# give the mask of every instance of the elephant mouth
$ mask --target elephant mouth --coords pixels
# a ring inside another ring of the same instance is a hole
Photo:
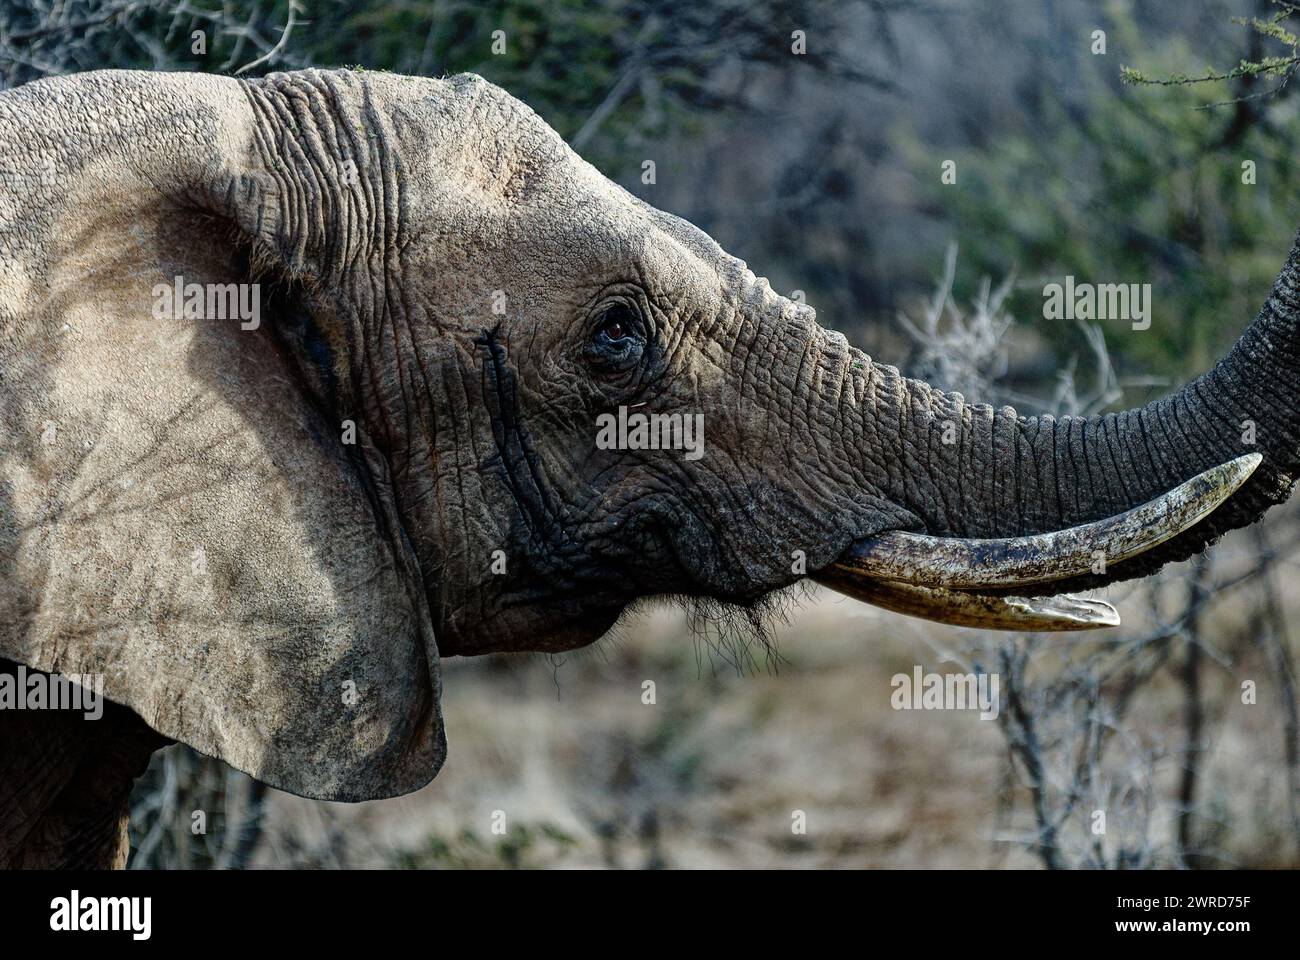
[[[1158,497],[1122,513],[1058,531],[1011,538],[968,539],[892,531],[854,542],[840,558],[812,578],[846,595],[889,610],[934,621],[971,627],[1024,631],[1073,631],[1117,626],[1121,621],[1115,608],[1104,601],[1065,594],[1028,597],[1009,595],[1018,589],[1040,593],[1045,585],[1098,573],[1160,545],[1205,519],[1246,481],[1263,459],[1253,452],[1206,470]]]

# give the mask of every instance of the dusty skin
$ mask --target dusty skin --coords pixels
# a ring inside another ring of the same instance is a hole
[[[0,864],[120,864],[123,812],[129,784],[159,743],[178,739],[276,787],[311,798],[361,800],[412,792],[437,774],[447,751],[440,711],[440,657],[501,651],[574,649],[598,639],[636,597],[673,592],[747,604],[900,531],[947,541],[1027,538],[1068,531],[1156,504],[1144,548],[1092,573],[1068,550],[1071,575],[1002,590],[1037,598],[1145,575],[1252,521],[1289,495],[1300,449],[1296,254],[1293,250],[1260,314],[1225,360],[1179,392],[1139,410],[1084,419],[1026,418],[940,392],[862,354],[688,223],[637,201],[577,156],[526,105],[471,74],[438,80],[369,73],[306,71],[251,81],[196,75],[100,72],[43,80],[0,94],[0,417],[0,656],[38,670],[102,675],[114,718],[93,745],[71,730],[3,731]],[[656,450],[597,449],[593,424],[601,413],[642,404],[659,415],[704,416],[704,444],[698,460]],[[258,324],[157,316],[155,288],[185,284],[259,283]],[[1207,513],[1174,525],[1171,490],[1251,454],[1260,461]],[[911,586],[950,621],[972,602],[939,591],[923,561]],[[1254,422],[1259,443],[1243,446],[1241,423]],[[44,787],[23,795],[38,767]]]

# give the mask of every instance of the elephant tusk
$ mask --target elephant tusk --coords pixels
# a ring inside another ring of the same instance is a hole
[[[945,538],[894,530],[855,543],[827,570],[838,576],[902,582],[914,586],[977,590],[1029,586],[1100,572],[1096,567],[1118,563],[1161,544],[1203,519],[1244,483],[1263,458],[1254,452],[1212,468],[1192,478],[1159,497],[1115,516],[1053,532],[1014,538],[990,539]]]
[[[825,572],[814,577],[818,582],[848,596],[894,612],[942,623],[974,628],[1023,631],[1074,631],[1119,626],[1120,618],[1114,607],[1104,601],[1067,595],[1035,598],[1012,597],[964,592],[937,587],[926,587]]]

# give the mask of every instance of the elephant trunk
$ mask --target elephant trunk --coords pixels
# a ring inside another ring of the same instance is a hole
[[[864,579],[909,553],[915,563],[937,566],[957,541],[973,563],[992,568],[1043,540],[1032,535],[1069,530],[1076,545],[1092,530],[1103,552],[1111,547],[1127,511],[1130,525],[1155,522],[1142,548],[1097,567],[1088,565],[1060,577],[1032,578],[1012,586],[991,577],[978,589],[979,602],[1010,593],[1031,597],[1093,587],[1149,574],[1165,564],[1187,558],[1229,530],[1255,522],[1268,507],[1286,500],[1300,465],[1300,249],[1298,240],[1258,317],[1223,361],[1176,393],[1138,409],[1083,418],[1020,417],[1009,406],[998,410],[905,378],[892,368],[868,363],[864,376],[873,401],[869,431],[885,452],[882,492],[916,516],[922,537],[856,544],[822,580],[870,601],[884,581]],[[883,604],[897,609],[934,599],[913,592],[935,588],[948,595],[956,582],[950,565],[934,581],[890,592]],[[968,596],[942,596],[966,606]]]

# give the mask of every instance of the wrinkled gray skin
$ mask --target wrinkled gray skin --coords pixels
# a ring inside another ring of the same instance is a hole
[[[1086,419],[1021,418],[909,380],[854,349],[687,222],[646,206],[577,157],[527,106],[473,75],[441,80],[315,70],[246,82],[208,76],[105,72],[41,81],[0,95],[0,410],[0,655],[41,670],[105,674],[105,692],[139,728],[117,777],[95,773],[113,811],[156,743],[176,738],[285,790],[352,801],[412,791],[434,777],[446,752],[438,704],[440,656],[572,649],[595,641],[638,596],[678,592],[746,604],[797,580],[791,554],[803,550],[810,574],[833,562],[854,540],[894,528],[973,537],[1045,532],[1120,512],[1245,451],[1266,458],[1247,485],[1207,520],[1158,549],[1089,580],[1051,586],[1053,592],[1138,576],[1193,553],[1288,495],[1298,458],[1295,252],[1261,314],[1226,360],[1175,395],[1140,410]],[[0,799],[0,862],[121,862],[122,847],[13,795]],[[640,403],[644,412],[704,414],[705,455],[596,449],[596,415]],[[262,324],[153,318],[153,288],[179,274],[188,282],[262,282]],[[1242,420],[1254,420],[1258,445],[1242,446]],[[947,420],[960,424],[959,444],[941,443]],[[356,444],[341,443],[346,421],[355,423]],[[613,317],[630,337],[609,337]]]

